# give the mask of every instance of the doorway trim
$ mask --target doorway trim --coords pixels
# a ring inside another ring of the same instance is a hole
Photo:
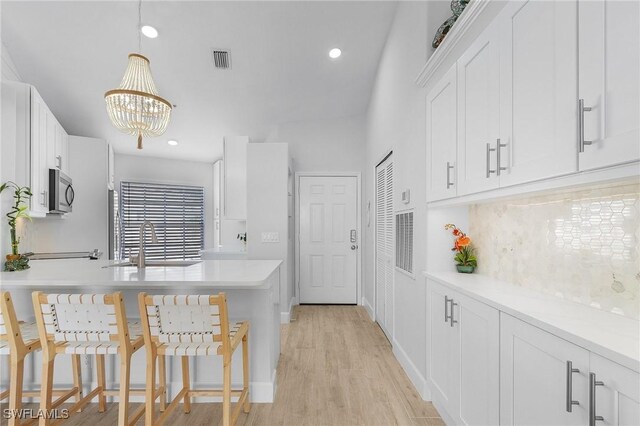
[[[295,298],[296,304],[300,304],[300,177],[356,177],[356,192],[357,200],[356,200],[358,244],[356,274],[356,301],[357,305],[362,305],[362,253],[363,249],[362,220],[361,172],[295,172],[295,186],[294,190],[295,194],[295,269]]]

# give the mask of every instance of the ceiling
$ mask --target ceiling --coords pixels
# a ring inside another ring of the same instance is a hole
[[[105,138],[113,144],[116,152],[202,161],[211,161],[222,156],[221,142],[224,135],[248,135],[255,141],[264,140],[275,125],[282,123],[336,118],[365,113],[379,60],[396,7],[396,3],[374,1],[332,2],[288,1],[283,2],[145,1],[142,5],[142,22],[156,27],[161,35],[155,39],[142,38],[142,53],[150,59],[153,76],[160,94],[175,105],[170,126],[163,136],[146,140],[144,149],[137,152],[135,138],[119,132],[109,122],[103,99],[104,91],[118,87],[126,66],[128,53],[137,51],[137,2],[123,1],[14,1],[1,1],[1,36],[23,80],[36,87],[69,134]],[[216,70],[212,64],[211,48],[231,49],[232,70]],[[328,50],[334,47],[342,48],[343,55],[336,61],[328,59]],[[178,147],[168,146],[167,139],[179,140]]]

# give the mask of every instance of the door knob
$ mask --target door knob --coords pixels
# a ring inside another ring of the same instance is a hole
[[[357,245],[351,245],[351,250],[355,250],[359,247]]]

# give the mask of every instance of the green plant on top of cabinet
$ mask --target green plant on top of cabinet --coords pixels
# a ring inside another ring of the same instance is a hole
[[[428,170],[427,200],[432,201],[455,197],[457,193],[456,186],[456,110],[457,106],[456,91],[456,68],[455,64],[446,74],[431,90],[427,96],[426,112],[427,116],[427,157]]]
[[[579,106],[580,132],[578,139],[580,170],[587,170],[640,160],[640,78],[640,3],[636,1],[612,1],[595,0],[580,2],[579,13]]]

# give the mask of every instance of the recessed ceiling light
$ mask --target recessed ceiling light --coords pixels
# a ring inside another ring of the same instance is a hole
[[[176,140],[168,140],[168,142],[167,143],[172,146],[174,146],[178,145],[178,141]]]
[[[154,27],[147,25],[141,27],[141,32],[147,37],[152,39],[158,37],[158,32]]]
[[[341,49],[337,48],[334,48],[329,51],[329,57],[333,59],[336,59],[341,56],[342,52]]]

